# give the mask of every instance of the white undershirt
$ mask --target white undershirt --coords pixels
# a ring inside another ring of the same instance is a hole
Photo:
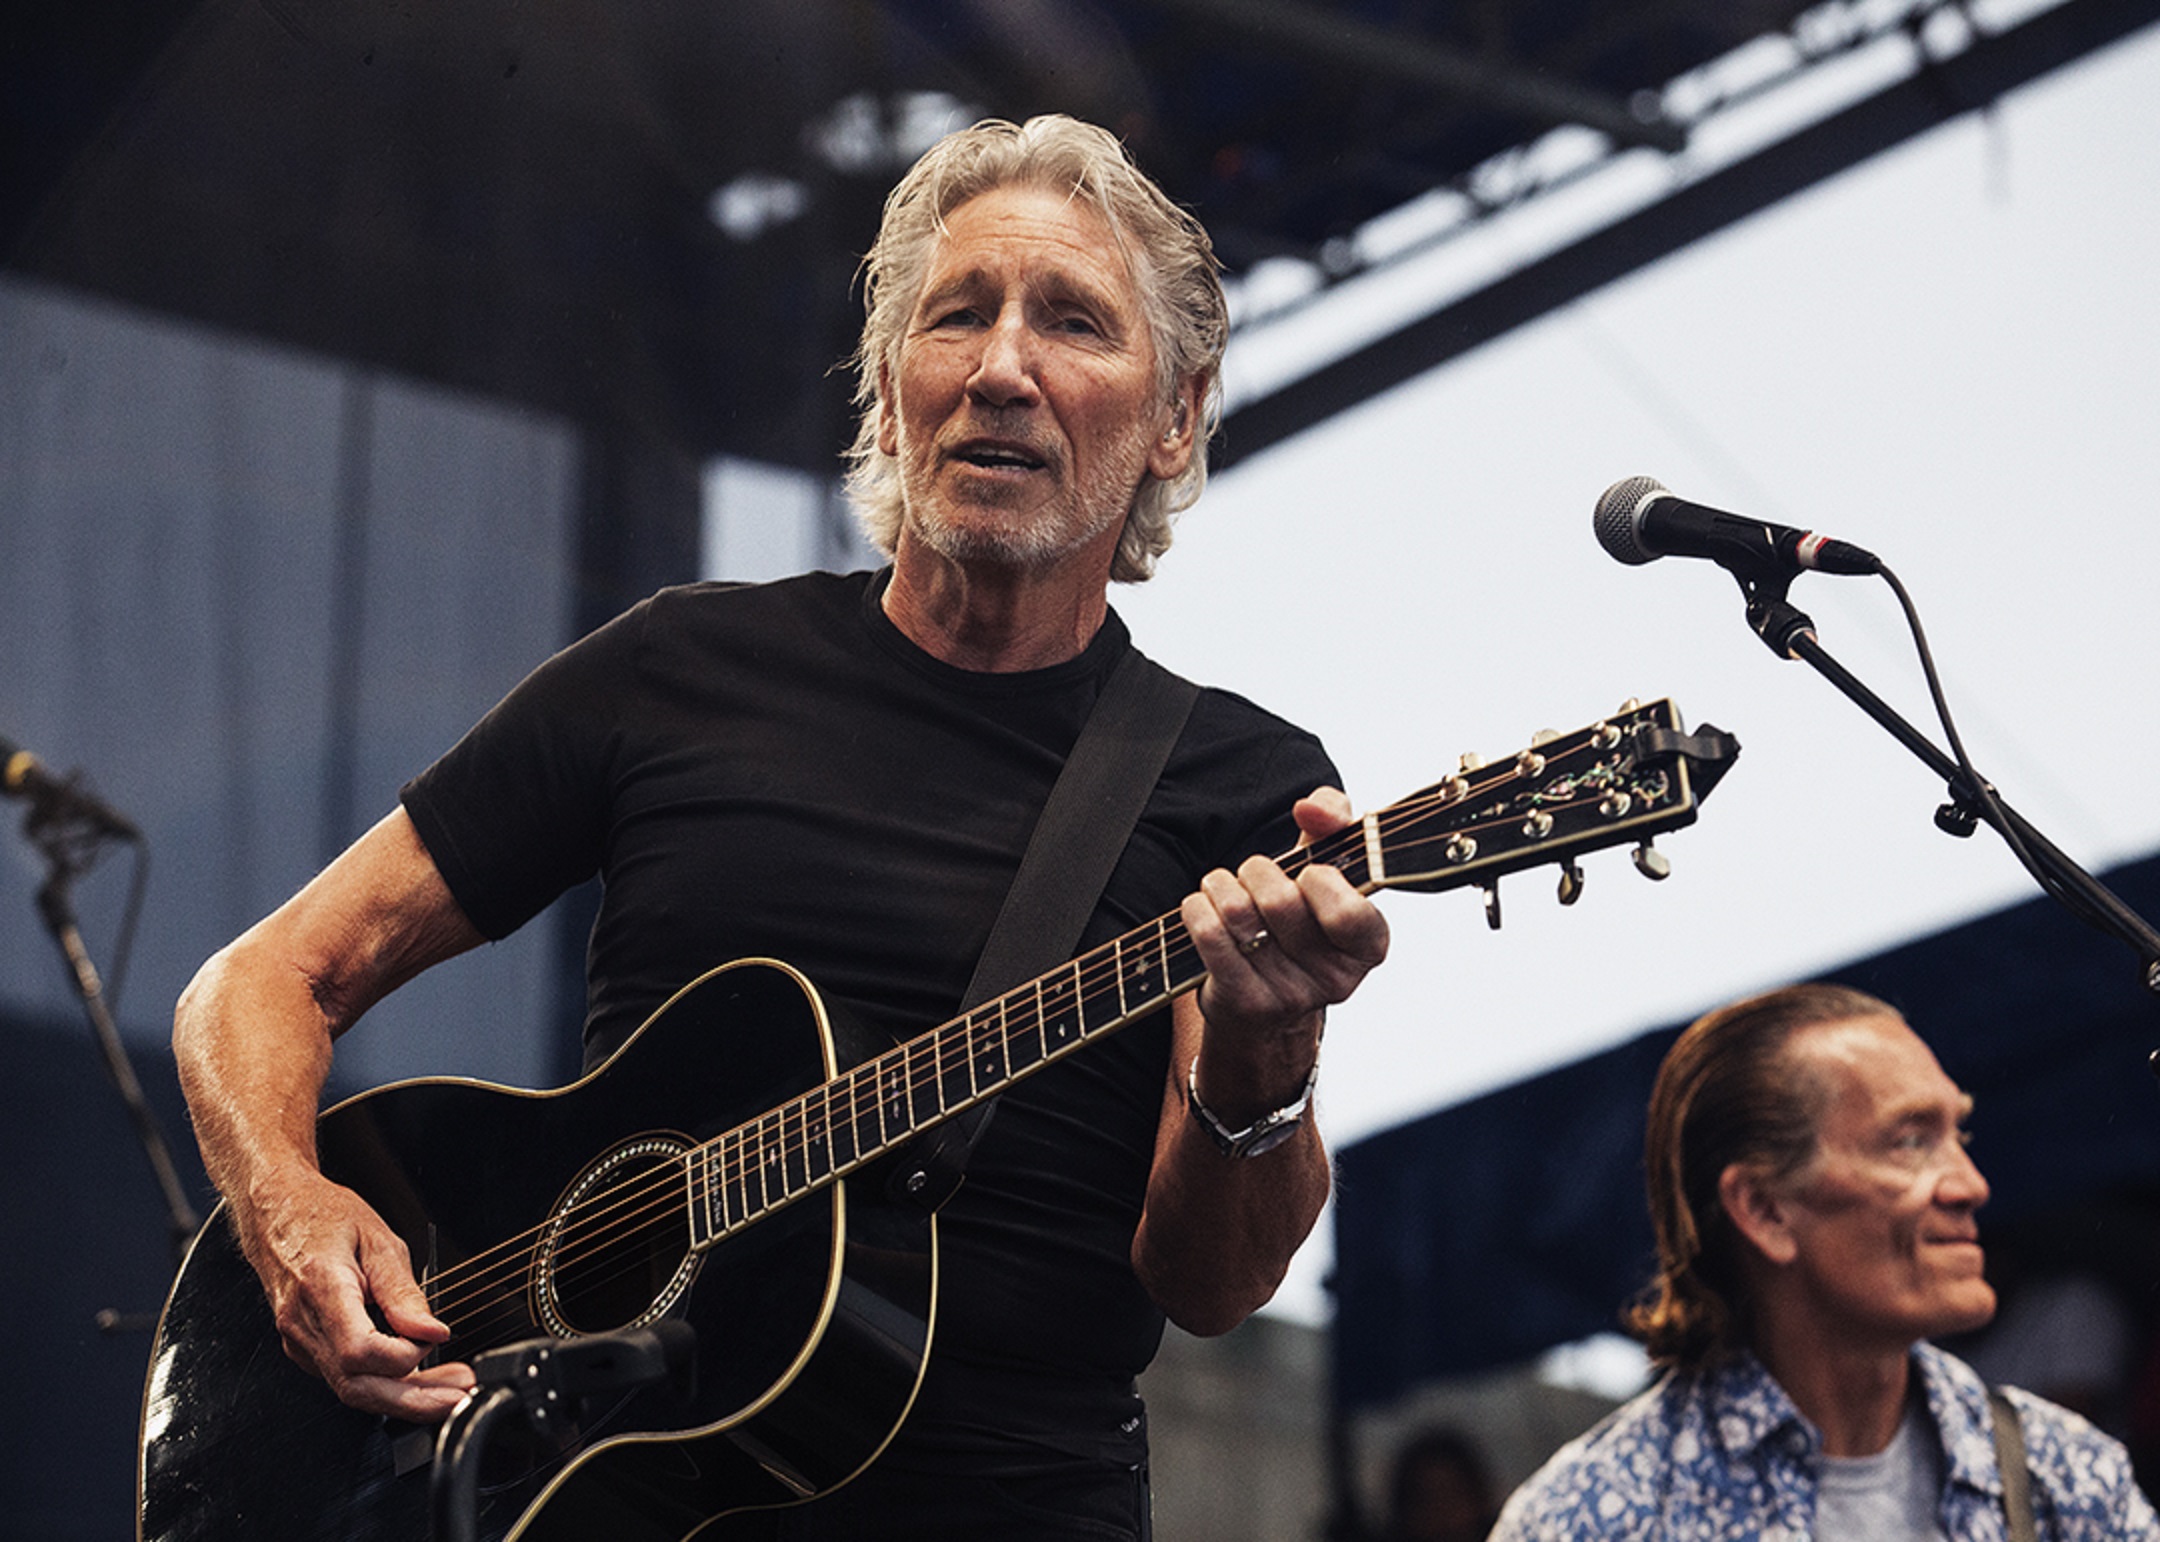
[[[1942,1461],[1937,1438],[1916,1405],[1911,1404],[1887,1448],[1875,1455],[1859,1457],[1820,1456],[1814,1542],[1948,1542],[1938,1522]]]

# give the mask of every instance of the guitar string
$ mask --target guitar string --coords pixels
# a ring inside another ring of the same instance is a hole
[[[1080,1038],[1045,1052],[1013,1072],[1013,1006],[1021,1007],[1020,1029],[1042,1038],[1053,1020],[1042,1016],[1043,987],[1058,971],[1010,991],[706,1142],[683,1157],[719,1149],[723,1155],[716,1182],[742,1189],[746,1213],[722,1232],[753,1222],[887,1152],[957,1107],[917,1122],[908,1111],[928,1091],[943,1104],[945,1078],[965,1070],[974,1084],[972,1062],[978,1047],[998,1047],[1008,1072],[991,1078],[997,1087],[1035,1069],[1104,1030],[1085,1026],[1085,1004],[1132,970],[1126,955],[1141,933],[1156,932],[1145,946],[1162,954],[1166,982],[1173,953],[1181,964],[1196,950],[1172,912],[1099,947],[1064,966],[1075,973],[1070,1008]],[[556,1269],[574,1268],[657,1223],[673,1227],[687,1212],[682,1158],[667,1161],[642,1187],[634,1180],[575,1206],[444,1271],[431,1282],[440,1313],[455,1314],[492,1284],[487,1274],[506,1268],[518,1288],[497,1298],[504,1303],[520,1295],[542,1238],[552,1231],[562,1240],[553,1257]],[[1434,809],[1476,803],[1524,778],[1519,761],[1483,768],[1500,772],[1454,793],[1444,781],[1383,809],[1373,818],[1385,838],[1429,817]],[[1279,859],[1289,873],[1338,856],[1360,857],[1364,821]],[[764,1126],[777,1124],[784,1143],[795,1129],[805,1181],[798,1185],[788,1174],[785,1145],[776,1155],[766,1149]],[[881,1136],[864,1154],[860,1127],[866,1116],[876,1116],[880,1132],[892,1107],[901,1111],[903,1130],[898,1138]],[[1475,836],[1521,816],[1512,808],[1454,828],[1447,834]],[[856,1156],[845,1164],[832,1162],[834,1131],[855,1125]],[[1580,747],[1547,746],[1546,769],[1597,747],[1588,740]],[[810,1141],[825,1145],[825,1171],[813,1174]],[[844,1086],[850,1113],[836,1120],[832,1092]],[[763,1201],[749,1205],[748,1182],[758,1172]],[[870,1110],[863,1107],[865,1091],[877,1094]],[[929,1059],[927,1080],[914,1061]],[[771,1191],[776,1178],[782,1193],[775,1202]],[[1034,996],[1033,1012],[1019,997]]]
[[[747,1210],[736,1226],[745,1225],[883,1154],[923,1127],[955,1110],[943,1110],[931,1119],[911,1123],[905,1108],[973,1058],[979,1029],[1002,1035],[1008,1068],[1013,1037],[1009,1020],[1002,1031],[990,1025],[997,1018],[1009,1019],[1012,998],[1031,992],[1041,999],[1040,980],[1021,987],[854,1069],[848,1074],[703,1144],[698,1151],[734,1145],[739,1160],[730,1172],[724,1164],[719,1182],[740,1186],[747,1202],[747,1182],[754,1171],[765,1169],[759,1187],[765,1198]],[[557,1250],[556,1267],[581,1263],[586,1256],[610,1249],[658,1216],[663,1224],[675,1224],[675,1216],[686,1214],[682,1168],[671,1161],[642,1189],[627,1185],[609,1192],[603,1206],[587,1200],[580,1207],[591,1213],[579,1218],[554,1217],[520,1237],[507,1240],[437,1277],[434,1287],[444,1291],[445,1311],[451,1310],[449,1288],[463,1286],[468,1291],[485,1283],[470,1272],[491,1254],[518,1253],[510,1265],[521,1283],[527,1272],[523,1261],[538,1251],[522,1244],[551,1230],[585,1244],[583,1255],[567,1245]],[[1082,1003],[1130,968],[1123,959],[1129,944],[1142,933],[1155,929],[1160,934],[1150,945],[1164,952],[1166,965],[1174,948],[1181,962],[1193,951],[1189,936],[1170,934],[1170,917],[1165,916],[1075,960],[1074,1010],[1082,1038],[1060,1048],[1067,1051],[1103,1029],[1085,1027]],[[880,1116],[889,1092],[902,1111],[903,1135],[874,1141],[870,1155],[863,1155],[858,1133],[856,1158],[834,1165],[831,1143],[835,1129],[863,1121],[862,1092],[876,1089],[889,1075],[898,1079],[879,1094]],[[1449,794],[1444,783],[1381,810],[1375,822],[1393,830],[1428,816],[1431,808],[1475,801],[1521,777],[1511,769],[1472,787],[1467,794]],[[788,1175],[784,1149],[777,1167],[764,1147],[766,1133],[758,1127],[776,1123],[785,1139],[791,1124],[803,1130],[799,1140],[822,1140],[826,1148],[825,1171],[812,1176],[809,1150],[805,1146],[802,1162],[805,1181],[798,1185]],[[1353,857],[1362,824],[1292,854],[1284,866],[1293,870],[1333,854],[1328,848],[1339,843]],[[831,1088],[845,1083],[852,1112],[845,1121],[833,1120]],[[1454,834],[1473,834],[1517,817],[1512,811],[1456,828]],[[925,1057],[911,1052],[922,1047],[930,1039],[931,1079],[924,1082],[911,1062]],[[821,1122],[811,1100],[823,1092],[826,1116]],[[1029,1072],[1061,1052],[1049,1051],[1022,1069]],[[770,1196],[772,1179],[777,1178],[782,1192],[777,1202]],[[1547,764],[1577,752],[1555,749]],[[1038,1037],[1048,1028],[1047,1020],[1032,1024]],[[1023,1074],[1009,1071],[1000,1083]],[[1087,977],[1090,965],[1097,966],[1094,978]],[[799,1108],[800,1118],[786,1117]],[[640,1267],[633,1259],[624,1268]]]
[[[744,1216],[723,1230],[746,1226],[823,1184],[880,1158],[964,1103],[918,1121],[907,1109],[947,1075],[966,1069],[979,1042],[973,1030],[986,1027],[1000,997],[969,1014],[882,1054],[683,1155],[723,1148],[716,1184],[741,1189],[746,1201]],[[588,1200],[439,1274],[429,1283],[437,1312],[449,1318],[494,1284],[486,1271],[501,1262],[522,1295],[528,1263],[551,1228],[570,1240],[554,1254],[557,1267],[575,1266],[657,1223],[670,1226],[686,1209],[680,1157],[638,1185],[628,1183]],[[1025,1064],[1028,1072],[1106,1031],[1086,1024],[1081,999],[1098,999],[1126,968],[1111,958],[1108,966],[1075,978],[1073,1014],[1078,1036]],[[805,1182],[799,1185],[787,1174],[784,1148],[776,1171],[761,1126],[775,1125],[802,1144]],[[855,1127],[856,1157],[842,1163],[831,1159],[836,1132]],[[1193,950],[1190,940],[1165,937],[1164,964],[1180,964]],[[887,1113],[899,1107],[900,1133],[886,1136]],[[753,1174],[764,1199],[747,1204]],[[824,1163],[811,1160],[811,1142],[825,1146]],[[929,1077],[905,1061],[931,1060]],[[1036,1037],[1048,1032],[1051,1018],[1032,1025]],[[1009,1025],[1004,1032],[1008,1067],[1013,1036]],[[1103,964],[1092,952],[1073,964]],[[871,1120],[876,1132],[866,1141],[859,1132]],[[822,1119],[813,1104],[821,1100],[827,1105]],[[944,1043],[925,1044],[942,1033],[949,1035]],[[910,1047],[935,1053],[905,1055]]]
[[[861,1124],[861,1092],[894,1075],[899,1079],[885,1091],[901,1095],[893,1100],[902,1110],[903,1139],[934,1119],[911,1123],[905,1107],[973,1057],[978,1028],[998,1032],[987,1019],[1010,1016],[1009,1004],[1014,996],[1033,991],[1040,1002],[1040,982],[1031,982],[967,1015],[890,1051],[839,1079],[706,1143],[700,1150],[728,1144],[735,1145],[740,1160],[729,1173],[724,1166],[720,1182],[737,1184],[748,1201],[747,1185],[751,1172],[770,1167],[773,1155],[764,1150],[765,1133],[758,1127],[777,1123],[784,1138],[791,1123],[803,1130],[802,1140],[821,1139],[826,1145],[825,1172],[812,1176],[809,1150],[803,1149],[804,1183],[798,1184],[788,1175],[784,1150],[779,1165],[764,1173],[759,1186],[765,1198],[756,1206],[748,1206],[739,1226],[757,1220],[806,1193],[886,1152],[899,1142],[888,1138],[874,1142],[870,1156],[864,1157],[858,1137],[856,1158],[847,1163],[833,1164],[831,1142],[840,1122],[834,1120],[830,1088],[845,1081],[852,1113],[847,1122]],[[581,1255],[568,1246],[558,1250],[557,1268],[582,1262],[585,1256],[613,1248],[626,1236],[651,1223],[656,1214],[663,1224],[675,1225],[675,1216],[688,1213],[682,1201],[683,1179],[681,1168],[671,1162],[642,1190],[627,1186],[609,1192],[605,1207],[595,1210],[590,1200],[582,1206],[593,1213],[579,1220],[554,1217],[525,1235],[532,1238],[553,1229],[560,1235],[584,1242],[587,1252]],[[1192,950],[1189,937],[1169,935],[1169,917],[1162,917],[1077,960],[1074,1009],[1083,1037],[1062,1048],[1069,1049],[1101,1030],[1085,1027],[1082,1002],[1127,969],[1124,959],[1127,944],[1151,928],[1161,933],[1152,945],[1164,952],[1166,965],[1173,947],[1182,961]],[[1479,783],[1468,796],[1447,794],[1443,788],[1430,789],[1382,811],[1376,822],[1398,828],[1414,819],[1423,819],[1432,807],[1476,800],[1518,778],[1511,772]],[[459,1277],[487,1256],[482,1254],[437,1278],[437,1289],[446,1289],[453,1284],[476,1285],[482,1282]],[[924,1057],[909,1052],[922,1046],[925,1039],[932,1040],[931,1082],[918,1078],[911,1061]],[[514,1238],[488,1251],[518,1250],[523,1256],[511,1263],[521,1282],[526,1273],[522,1260],[538,1250],[521,1248],[522,1238]],[[1306,860],[1285,865],[1299,868],[1330,853],[1325,849],[1338,838],[1334,837],[1293,854]],[[1495,818],[1459,827],[1454,833],[1473,833],[1516,816],[1505,812]],[[821,1123],[810,1100],[817,1093],[825,1093],[825,1117]],[[1008,1068],[1013,1038],[1009,1022],[1002,1030]],[[1049,1051],[1023,1069],[1031,1070],[1059,1053]],[[1089,980],[1085,972],[1091,963],[1108,967]],[[782,1191],[777,1202],[771,1198],[771,1181],[777,1177]],[[1341,833],[1353,838],[1344,845],[1353,847],[1360,825]],[[1049,1026],[1046,1020],[1034,1024],[1038,1036]],[[1010,1081],[1019,1073],[1009,1072],[1004,1078],[993,1077],[993,1082]],[[786,1115],[799,1107],[800,1117],[791,1121]],[[657,1212],[651,1202],[657,1195],[663,1199]],[[814,1138],[809,1133],[814,1124],[821,1132]],[[861,1074],[871,1066],[878,1067],[873,1075]],[[621,1268],[640,1267],[633,1259]],[[943,1110],[934,1118],[941,1118],[954,1110]],[[642,1205],[642,1211],[627,1208]]]

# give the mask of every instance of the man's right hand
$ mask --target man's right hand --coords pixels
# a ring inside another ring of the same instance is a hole
[[[421,1365],[432,1348],[447,1341],[451,1329],[431,1312],[404,1243],[358,1195],[314,1172],[299,1172],[257,1198],[252,1219],[241,1227],[245,1249],[266,1290],[286,1355],[325,1380],[341,1401],[357,1409],[421,1424],[444,1420],[476,1385],[470,1368],[462,1363]]]
[[[314,1124],[336,1039],[382,996],[417,973],[484,940],[459,909],[406,813],[391,812],[276,911],[206,961],[175,1006],[174,1039],[177,1067],[207,1171],[229,1203],[240,1241],[267,1293],[285,1352],[355,1408],[420,1422],[441,1421],[474,1385],[469,1367],[420,1363],[450,1332],[430,1311],[403,1242],[357,1194],[326,1179],[315,1167]]]

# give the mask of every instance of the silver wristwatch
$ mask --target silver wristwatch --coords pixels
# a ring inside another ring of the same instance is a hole
[[[1197,1055],[1187,1075],[1186,1104],[1192,1116],[1226,1158],[1256,1157],[1281,1145],[1295,1134],[1309,1108],[1318,1074],[1317,1056],[1301,1090],[1291,1102],[1264,1114],[1242,1130],[1232,1131],[1202,1102],[1197,1090]]]

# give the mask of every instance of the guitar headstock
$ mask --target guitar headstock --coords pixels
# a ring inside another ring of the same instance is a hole
[[[1503,875],[1548,863],[1562,865],[1561,902],[1572,902],[1582,883],[1574,858],[1588,851],[1633,842],[1638,867],[1654,878],[1670,871],[1650,843],[1655,835],[1694,822],[1701,802],[1739,753],[1737,740],[1710,725],[1688,735],[1669,699],[1646,704],[1630,701],[1610,716],[1568,734],[1541,734],[1513,757],[1483,763],[1466,756],[1459,772],[1379,811],[1311,848],[1311,859],[1336,864],[1363,889],[1400,888],[1432,893],[1472,883],[1490,886]]]

